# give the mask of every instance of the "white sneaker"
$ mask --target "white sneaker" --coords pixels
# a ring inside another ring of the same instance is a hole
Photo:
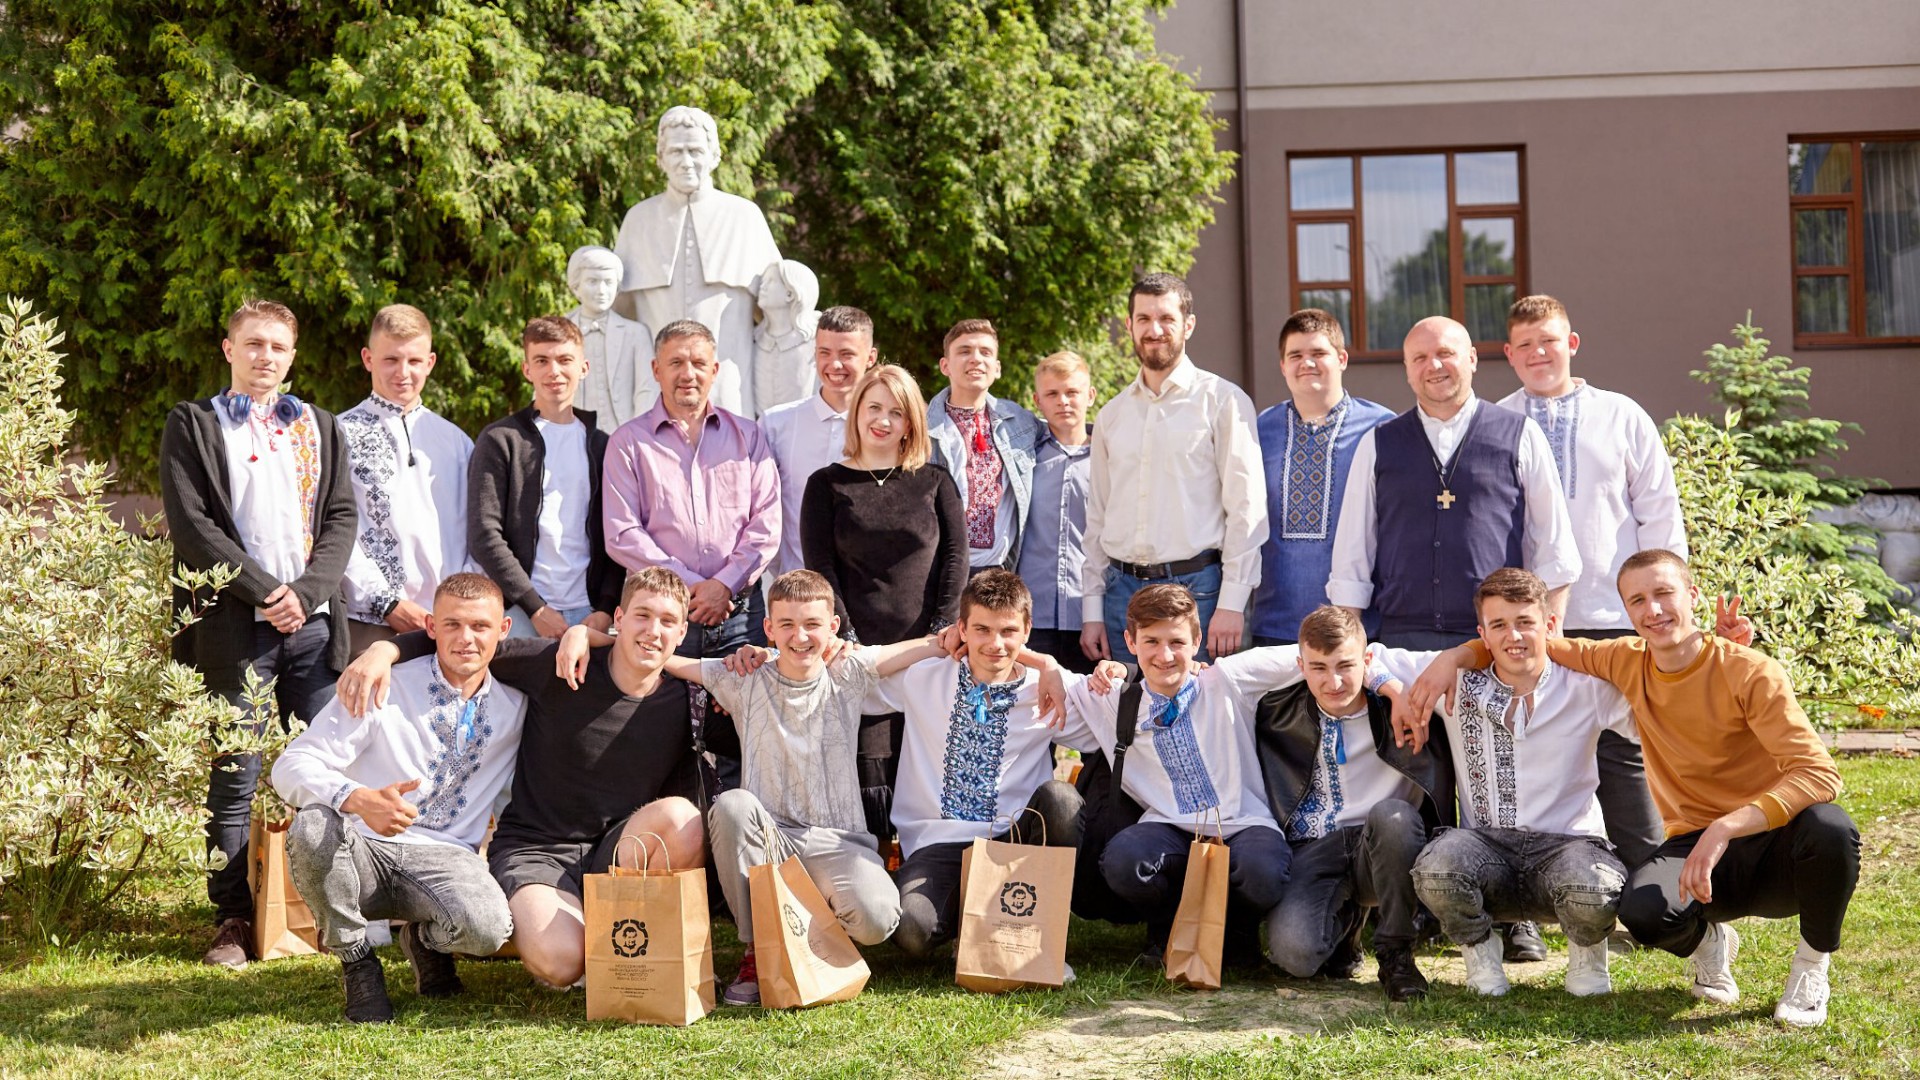
[[[1739,1000],[1740,991],[1732,976],[1731,968],[1739,949],[1739,936],[1730,924],[1712,923],[1701,941],[1689,958],[1693,973],[1691,992],[1694,997],[1721,1004],[1734,1004]]]
[[[1499,935],[1491,934],[1478,945],[1461,945],[1462,954],[1466,964],[1466,984],[1480,995],[1497,997],[1505,994],[1509,989],[1509,982],[1504,974],[1503,963],[1504,943]]]
[[[1073,969],[1070,964],[1063,963],[1063,977],[1062,986],[1069,986],[1075,983],[1077,977]]]
[[[1594,996],[1611,992],[1612,988],[1608,965],[1609,956],[1608,943],[1604,940],[1597,944],[1584,946],[1569,942],[1568,964],[1565,977],[1565,989],[1571,995],[1578,997]]]
[[[1797,1027],[1818,1027],[1826,1021],[1830,989],[1826,964],[1805,960],[1796,955],[1790,967],[1784,992],[1774,1012],[1775,1021]]]

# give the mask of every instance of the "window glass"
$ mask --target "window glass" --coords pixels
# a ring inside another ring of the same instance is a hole
[[[1362,157],[1361,161],[1362,217],[1365,226],[1363,269],[1365,285],[1367,341],[1371,350],[1397,350],[1409,329],[1421,318],[1449,312],[1449,258],[1446,159],[1445,154]]]
[[[1327,210],[1349,210],[1353,208],[1352,160],[1345,157],[1327,158],[1294,158],[1289,163],[1291,209],[1298,211]]]
[[[1455,202],[1461,206],[1517,204],[1520,200],[1518,154],[1512,151],[1459,153],[1455,155]]]

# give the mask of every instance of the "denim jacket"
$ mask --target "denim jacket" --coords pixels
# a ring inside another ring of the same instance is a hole
[[[1005,566],[1012,568],[1018,565],[1022,537],[1030,510],[1036,447],[1045,428],[1031,413],[1016,403],[989,395],[984,404],[990,416],[991,439],[1001,458],[1008,488],[1013,493],[1014,509],[1013,534]],[[967,492],[965,438],[946,412],[950,390],[942,389],[931,401],[928,408],[928,428],[933,460],[943,466],[954,478],[964,500]]]

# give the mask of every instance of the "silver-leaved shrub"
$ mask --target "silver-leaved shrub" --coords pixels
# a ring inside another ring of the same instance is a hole
[[[0,912],[0,936],[42,941],[69,937],[97,925],[116,894],[137,874],[157,866],[204,865],[204,791],[215,752],[252,748],[233,708],[206,695],[199,674],[169,659],[170,638],[184,624],[170,612],[170,544],[132,533],[116,522],[102,498],[109,478],[104,465],[69,460],[67,441],[73,417],[59,403],[61,333],[23,301],[9,298],[0,314]],[[220,587],[232,576],[225,573],[194,575],[195,582]]]

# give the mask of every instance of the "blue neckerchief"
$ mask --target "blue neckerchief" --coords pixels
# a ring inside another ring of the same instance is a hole
[[[1197,678],[1190,675],[1172,698],[1163,697],[1149,689],[1147,693],[1152,705],[1146,722],[1163,729],[1173,726],[1183,716],[1190,716],[1192,704],[1197,694],[1198,685]]]
[[[1335,742],[1335,759],[1337,763],[1344,766],[1348,762],[1344,734],[1344,722],[1339,718],[1328,716],[1327,720],[1331,721]]]
[[[987,690],[984,684],[975,683],[965,694],[965,701],[972,706],[974,722],[984,726],[991,723],[987,699]]]
[[[472,740],[474,733],[474,718],[477,710],[478,700],[477,696],[467,698],[460,715],[461,747],[467,746]]]

